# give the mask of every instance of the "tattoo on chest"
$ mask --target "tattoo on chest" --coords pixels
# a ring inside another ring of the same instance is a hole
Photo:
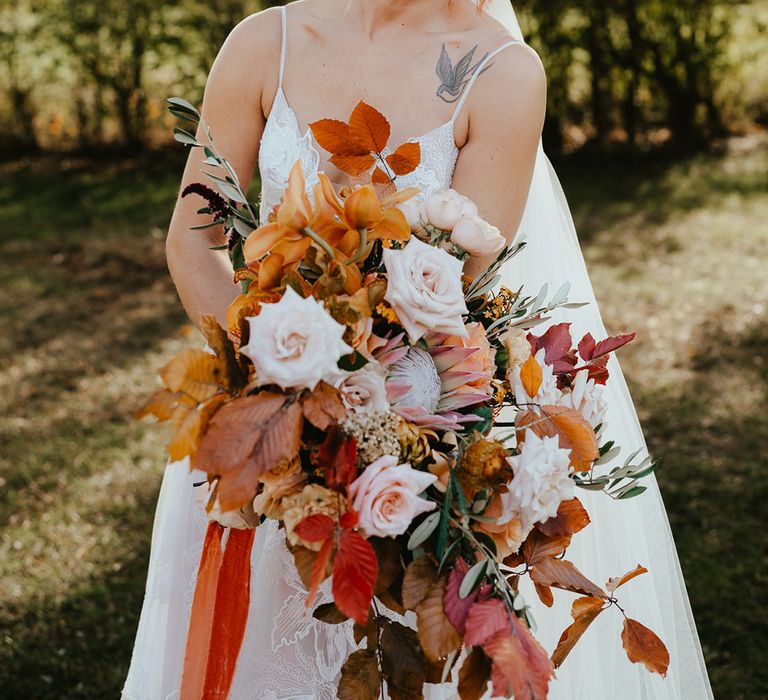
[[[445,44],[443,44],[440,56],[436,68],[436,72],[441,82],[437,90],[436,95],[446,102],[451,103],[455,102],[460,98],[472,76],[480,65],[487,57],[488,53],[474,62],[474,56],[477,49],[477,44],[469,51],[454,65],[446,50]],[[479,72],[484,72],[492,64],[488,64]]]

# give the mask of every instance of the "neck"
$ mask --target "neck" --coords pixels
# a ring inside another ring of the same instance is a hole
[[[346,0],[346,14],[360,24],[369,38],[387,28],[407,26],[428,29],[438,24],[444,24],[452,18],[461,5],[466,4],[467,0]]]

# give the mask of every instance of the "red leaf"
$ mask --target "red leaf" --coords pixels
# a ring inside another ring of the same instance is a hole
[[[378,565],[375,553],[370,543],[357,532],[350,530],[342,530],[339,540],[339,547],[334,561],[333,580],[333,592],[335,604],[342,613],[356,620],[359,624],[364,625],[368,617],[368,612],[373,596],[373,591],[378,572]]]
[[[596,342],[592,335],[588,332],[578,344],[578,351],[583,360],[588,361],[592,359]]]
[[[545,349],[545,362],[553,366],[555,373],[568,372],[576,363],[575,354],[571,351],[572,341],[570,330],[570,323],[561,323],[551,326],[541,337],[529,333],[527,337],[532,346],[534,356],[541,347]]]
[[[510,615],[505,604],[497,598],[493,598],[475,603],[470,610],[466,620],[464,639],[465,643],[472,646],[481,646],[500,633],[509,635],[510,627]]]
[[[328,567],[333,549],[333,539],[329,538],[324,541],[315,561],[312,572],[308,595],[306,601],[306,607],[310,608],[314,600],[318,589],[321,583],[327,576]]]
[[[458,596],[461,583],[469,568],[463,558],[459,557],[455,562],[453,570],[449,574],[443,601],[445,612],[450,622],[463,637],[465,633],[466,619],[470,609],[476,601],[477,596],[476,592],[465,598]]]
[[[353,529],[357,524],[359,520],[359,514],[353,510],[349,510],[342,515],[340,519],[340,524],[342,528],[347,529]]]
[[[626,617],[621,637],[628,657],[633,663],[642,663],[649,671],[658,673],[662,676],[666,675],[670,660],[667,648],[658,636],[652,631],[637,621]]]
[[[554,675],[554,666],[542,646],[533,636],[527,626],[516,616],[511,617],[511,633],[498,635],[484,645],[484,651],[494,660],[492,669],[493,695],[507,697],[514,695],[515,700],[546,700],[549,682]]]
[[[592,359],[611,353],[632,341],[636,336],[636,331],[628,334],[624,334],[607,338],[597,343],[592,354]]]
[[[346,488],[356,477],[357,452],[356,441],[347,435],[337,426],[332,426],[327,433],[325,441],[320,445],[317,455],[317,463],[325,472],[326,483],[330,488],[341,487]]]
[[[321,542],[332,537],[335,532],[336,528],[334,521],[327,514],[312,514],[300,521],[295,527],[295,532],[300,538],[310,542]]]
[[[588,366],[588,379],[593,379],[596,384],[606,384],[609,374],[607,369],[608,355],[603,356],[591,361]]]

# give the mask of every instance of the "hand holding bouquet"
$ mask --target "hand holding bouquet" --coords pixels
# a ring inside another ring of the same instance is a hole
[[[253,529],[266,519],[278,520],[307,590],[307,607],[329,578],[334,602],[314,608],[312,615],[332,625],[351,620],[360,646],[342,667],[339,698],[377,698],[385,684],[391,697],[421,698],[423,686],[458,676],[459,695],[466,700],[481,697],[490,686],[495,696],[545,699],[550,678],[597,615],[617,604],[615,590],[646,570],[640,567],[599,587],[564,558],[571,539],[591,522],[576,489],[601,490],[616,500],[633,497],[645,490],[637,481],[656,467],[650,459],[613,465],[620,448],[603,440],[608,355],[632,339],[633,334],[596,341],[589,333],[574,346],[567,323],[552,325],[540,336],[532,332],[556,307],[570,308],[567,284],[548,299],[546,286],[533,297],[498,285],[501,266],[524,248],[524,240],[508,246],[498,230],[483,220],[472,202],[450,189],[421,200],[414,189],[397,190],[397,178],[418,167],[418,144],[405,144],[385,157],[390,124],[376,110],[361,102],[346,123],[322,120],[311,127],[338,167],[356,177],[374,167],[372,182],[336,193],[325,174],[308,194],[300,164],[293,166],[282,201],[266,222],[259,222],[225,158],[190,134],[178,129],[179,140],[205,150],[214,189],[198,184],[189,190],[207,198],[213,226],[224,224],[241,295],[229,309],[227,330],[208,317],[201,320],[209,348],[184,350],[160,372],[164,385],[139,412],[172,421],[176,430],[168,451],[208,475],[201,488],[211,520],[199,572],[188,642],[184,684],[191,697],[228,690],[247,617],[247,580]],[[571,622],[550,657],[534,636],[531,610],[518,588],[521,577],[529,575],[543,604],[553,605],[553,587],[576,593]],[[630,659],[664,675],[670,660],[662,641],[642,624],[625,616],[622,641]],[[496,260],[473,280],[463,274],[463,261],[472,255]],[[195,122],[200,114],[188,103],[174,98],[172,112]],[[230,527],[222,555],[223,525]],[[207,658],[190,658],[202,649]]]

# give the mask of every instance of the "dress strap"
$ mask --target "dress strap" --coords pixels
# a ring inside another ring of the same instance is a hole
[[[476,79],[482,73],[489,61],[493,58],[500,52],[507,47],[519,44],[524,44],[524,42],[513,39],[496,48],[488,54],[479,64],[467,84],[460,98],[451,118],[451,123],[455,122],[458,115],[467,98]]]
[[[285,61],[287,37],[286,32],[287,27],[286,10],[285,4],[280,6],[281,16],[281,53],[279,71],[279,82],[278,87],[282,88]]]

